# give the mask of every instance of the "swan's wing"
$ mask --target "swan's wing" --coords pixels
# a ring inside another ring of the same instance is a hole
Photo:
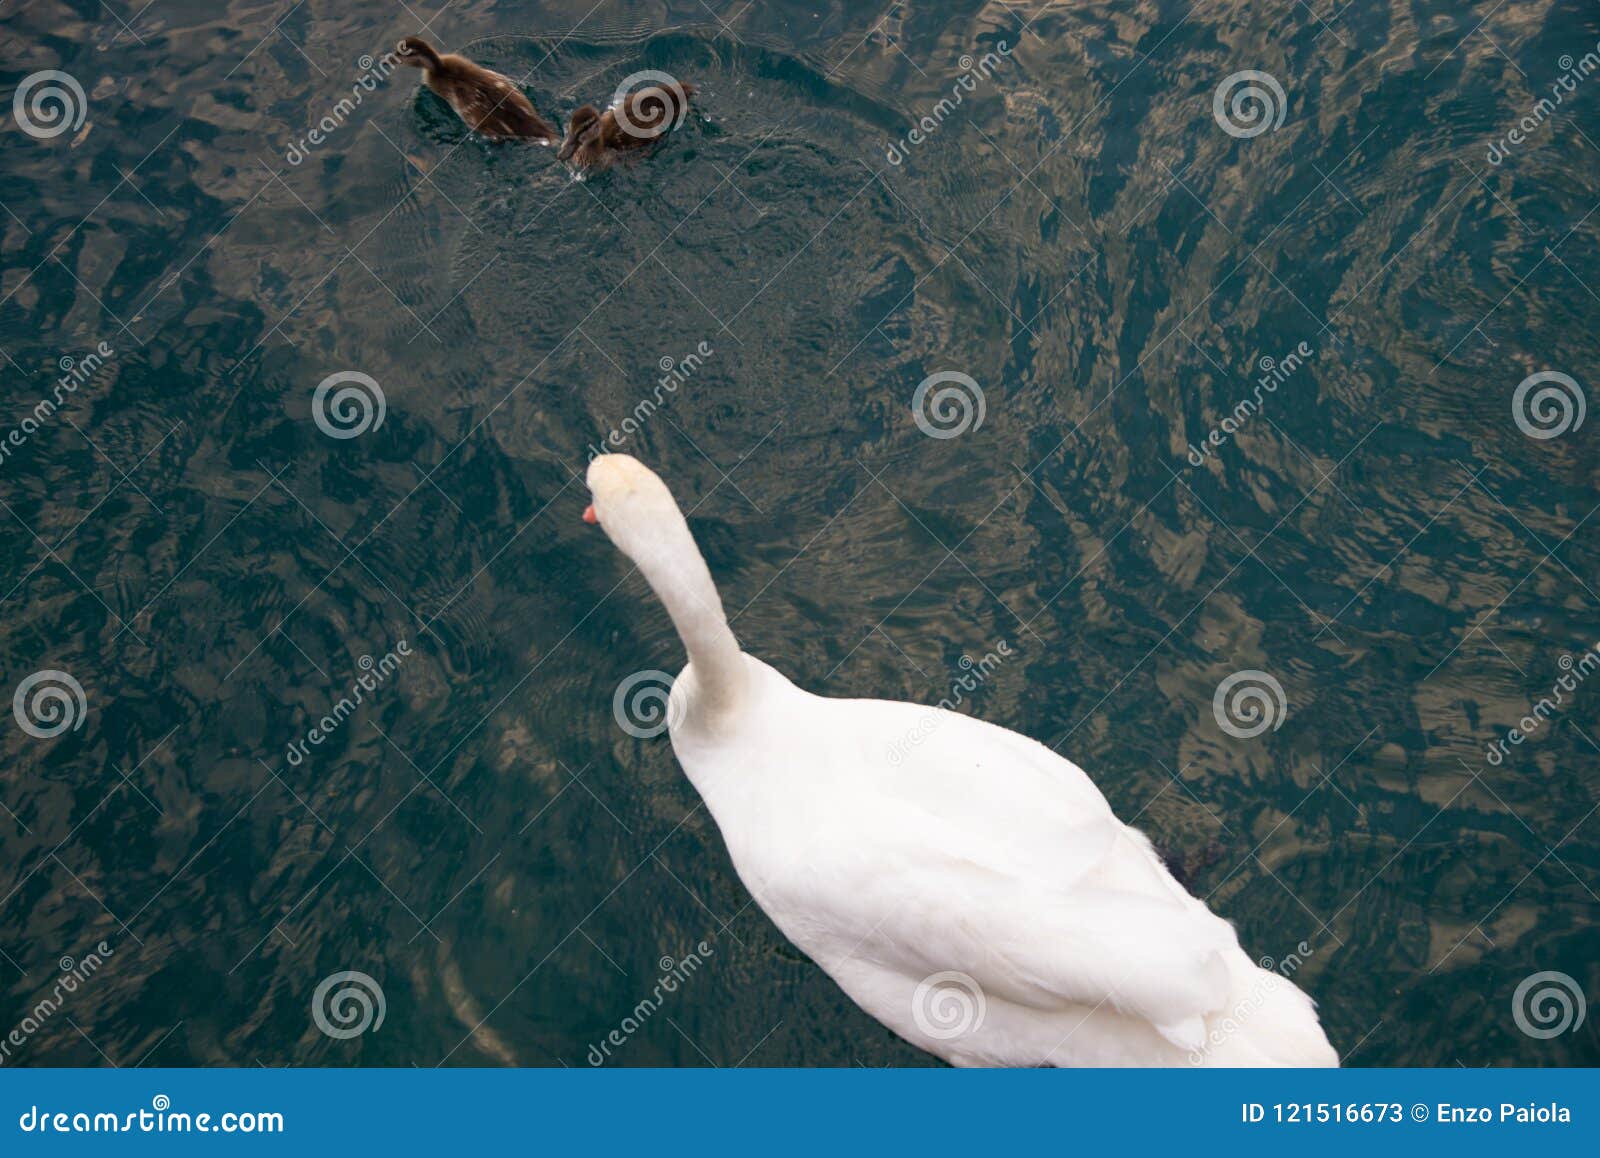
[[[1004,855],[985,855],[977,843],[935,821],[903,828],[887,841],[881,832],[860,845],[861,857],[830,855],[825,868],[779,883],[770,897],[789,913],[815,911],[824,916],[835,953],[819,963],[831,968],[849,958],[876,963],[917,981],[948,970],[969,975],[988,996],[1043,1010],[1107,1007],[1145,1020],[1175,1044],[1191,1050],[1203,1044],[1203,1017],[1224,1007],[1230,994],[1226,954],[1237,946],[1231,927],[1194,902],[1091,887],[1057,890],[1014,875]]]
[[[1125,834],[1142,841],[1118,820],[1098,788],[1081,769],[1040,744],[1014,732],[953,712],[895,702],[834,700],[846,713],[837,732],[850,747],[837,756],[871,780],[866,787],[902,820],[896,827],[922,822],[943,827],[943,838],[976,845],[966,855],[1003,873],[1062,893],[1087,883],[1119,890],[1166,892],[1175,887],[1152,856],[1113,856],[1115,841]]]
[[[1233,929],[1173,883],[1142,835],[1122,824],[1084,772],[1034,741],[966,717],[945,713],[898,761],[857,753],[854,761],[876,779],[876,807],[839,820],[839,841],[824,862],[784,884],[800,894],[784,897],[785,905],[819,906],[837,933],[840,954],[878,962],[917,979],[942,971],[966,972],[989,994],[1032,1007],[1105,1006],[1142,1018],[1185,1049],[1201,1045],[1204,1016],[1225,1006],[1230,991],[1226,954],[1238,948]],[[849,731],[852,745],[896,743],[927,709],[874,703]]]

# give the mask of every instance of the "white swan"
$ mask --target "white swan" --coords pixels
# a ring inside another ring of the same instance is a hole
[[[585,512],[637,566],[666,606],[690,659],[672,687],[668,715],[673,751],[717,822],[742,882],[781,931],[830,975],[856,1003],[907,1041],[954,1064],[1021,1066],[1338,1065],[1309,998],[1286,978],[1261,968],[1241,950],[1234,929],[1176,883],[1141,833],[1121,823],[1085,772],[1033,740],[969,717],[908,703],[815,697],[740,649],[684,517],[663,482],[634,458],[612,453],[594,458],[586,477],[594,502]]]

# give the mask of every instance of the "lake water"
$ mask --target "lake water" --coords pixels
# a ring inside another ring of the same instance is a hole
[[[1330,1038],[1351,1065],[1600,1064],[1600,1018],[1561,1014],[1560,998],[1600,1000],[1600,533],[1595,382],[1600,379],[1600,11],[1572,0],[1529,3],[771,2],[298,4],[2,3],[0,675],[19,706],[0,728],[0,1032],[20,1027],[5,1065],[922,1065],[931,1061],[854,1008],[754,907],[664,738],[612,711],[627,677],[681,666],[681,647],[649,591],[582,514],[589,449],[608,437],[661,472],[684,502],[745,647],[815,692],[940,702],[1039,739],[1082,765],[1213,906],[1319,1001]],[[692,115],[650,155],[576,182],[547,149],[481,142],[383,52],[428,21],[430,37],[511,75],[555,119],[648,69],[698,85]],[[32,99],[62,93],[65,126]]]

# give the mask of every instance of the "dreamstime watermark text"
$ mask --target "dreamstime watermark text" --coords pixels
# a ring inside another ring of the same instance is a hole
[[[333,133],[343,126],[355,109],[363,103],[364,96],[375,91],[400,65],[400,58],[395,52],[387,52],[375,60],[369,55],[362,56],[357,63],[363,71],[352,86],[350,95],[341,99],[307,131],[306,135],[290,143],[284,157],[290,166],[297,166],[307,159],[314,150],[327,142]]]
[[[281,1135],[286,1130],[282,1112],[226,1111],[221,1113],[172,1111],[170,1097],[157,1093],[149,1107],[123,1113],[104,1111],[57,1111],[32,1105],[18,1117],[18,1127],[23,1133],[102,1134],[272,1133]]]
[[[62,372],[52,386],[50,394],[38,401],[0,443],[0,464],[4,464],[38,432],[61,408],[78,389],[88,383],[117,352],[107,341],[100,341],[90,352],[78,358],[68,355],[62,356],[57,364]]]
[[[1191,443],[1188,447],[1187,461],[1193,466],[1200,466],[1219,448],[1226,443],[1263,408],[1265,401],[1296,373],[1315,352],[1308,342],[1303,341],[1277,359],[1265,355],[1259,359],[1258,366],[1262,373],[1257,379],[1250,395],[1238,401],[1219,425],[1211,429],[1198,445]]]
[[[964,102],[966,95],[976,91],[980,82],[992,80],[994,73],[1010,56],[1012,50],[1005,40],[995,40],[996,51],[987,52],[975,60],[971,55],[963,55],[958,62],[963,71],[952,86],[948,95],[943,97],[915,121],[914,127],[903,137],[887,146],[886,158],[891,165],[900,166],[912,150],[932,137]]]
[[[1201,1066],[1212,1051],[1243,1030],[1246,1023],[1262,1009],[1271,995],[1292,984],[1289,980],[1314,953],[1314,949],[1302,939],[1281,961],[1266,956],[1258,962],[1261,971],[1255,977],[1249,990],[1219,1017],[1208,1018],[1208,1029],[1203,1045],[1189,1052],[1188,1061],[1193,1066]]]
[[[1569,654],[1561,656],[1557,663],[1564,673],[1555,680],[1549,693],[1541,697],[1519,721],[1501,737],[1489,745],[1486,751],[1486,761],[1493,766],[1501,766],[1512,747],[1519,746],[1542,731],[1550,719],[1564,709],[1570,697],[1587,678],[1600,667],[1600,643],[1596,643],[1575,657]]]
[[[692,351],[678,359],[663,355],[658,364],[661,374],[649,395],[640,399],[631,412],[596,444],[587,447],[589,459],[620,449],[629,439],[639,432],[670,396],[675,395],[681,386],[688,382],[716,352],[710,342],[701,340]]]
[[[76,960],[69,956],[59,960],[59,972],[53,986],[0,1042],[0,1066],[11,1061],[15,1052],[25,1047],[29,1040],[48,1024],[55,1014],[63,1008],[69,998],[87,983],[114,952],[108,941],[102,941],[90,952]]]
[[[625,1045],[663,1006],[667,997],[676,992],[704,965],[706,959],[714,954],[714,949],[703,939],[688,953],[677,959],[665,955],[659,962],[660,974],[651,992],[636,1004],[627,1016],[598,1043],[590,1046],[586,1059],[591,1066],[602,1066],[611,1056],[613,1051]]]
[[[376,661],[369,655],[363,655],[358,663],[362,672],[351,684],[348,692],[333,704],[329,711],[309,730],[304,738],[291,742],[286,751],[286,760],[292,766],[299,766],[314,747],[318,747],[338,731],[368,695],[384,684],[413,652],[408,641],[402,639],[395,648]]]
[[[1569,54],[1559,57],[1558,64],[1562,72],[1549,86],[1549,94],[1536,100],[1529,111],[1503,136],[1488,145],[1486,160],[1493,166],[1500,166],[1516,148],[1528,142],[1532,137],[1578,89],[1583,82],[1600,69],[1600,42],[1596,47],[1577,60]]]
[[[1000,665],[1014,654],[1009,642],[1001,640],[993,651],[987,652],[977,660],[963,654],[958,665],[963,673],[952,681],[950,691],[936,706],[924,710],[913,727],[891,745],[888,754],[890,764],[897,767],[904,763],[914,750],[928,740],[945,720],[945,713],[952,712],[973,692],[983,685]]]

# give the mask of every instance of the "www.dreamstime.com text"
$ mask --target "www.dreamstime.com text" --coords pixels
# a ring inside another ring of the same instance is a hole
[[[225,1111],[221,1113],[172,1111],[170,1098],[162,1093],[152,1098],[151,1107],[127,1112],[57,1110],[32,1104],[18,1117],[18,1129],[25,1134],[122,1134],[259,1133],[282,1134],[286,1128],[283,1113],[273,1111]]]

